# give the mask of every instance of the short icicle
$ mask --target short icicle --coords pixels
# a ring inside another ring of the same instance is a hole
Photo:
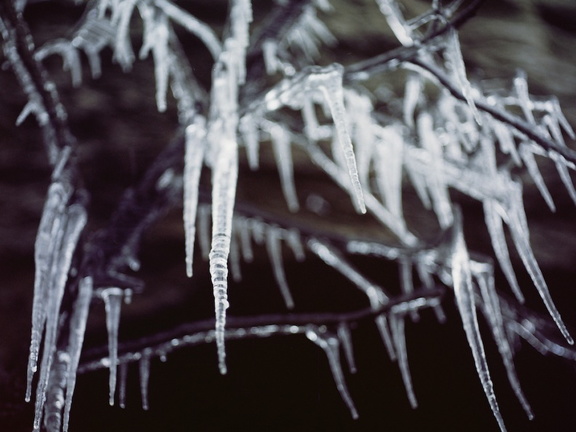
[[[103,290],[101,295],[105,305],[106,317],[106,325],[108,334],[109,368],[109,405],[114,406],[117,376],[118,350],[118,334],[121,306],[123,299],[123,293],[122,289],[115,287],[111,287]]]
[[[352,418],[356,420],[359,416],[356,408],[347,387],[342,369],[339,350],[340,346],[338,338],[332,335],[323,334],[319,330],[312,328],[306,331],[306,336],[310,340],[323,349],[327,357],[332,374],[338,390],[344,402],[350,411]]]

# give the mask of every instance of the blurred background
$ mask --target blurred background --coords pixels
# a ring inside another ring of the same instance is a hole
[[[79,377],[71,417],[71,432],[122,431],[421,431],[498,431],[480,385],[457,313],[450,300],[446,303],[447,324],[439,324],[431,314],[423,313],[419,323],[406,322],[408,353],[419,409],[410,409],[397,366],[388,359],[372,322],[361,323],[353,332],[358,373],[345,375],[361,418],[353,422],[335,387],[323,352],[304,338],[295,336],[228,343],[228,376],[219,376],[214,345],[186,349],[170,355],[166,363],[152,360],[149,412],[141,410],[136,364],[129,369],[127,408],[109,407],[106,370]],[[8,67],[0,69],[0,340],[0,430],[18,432],[32,430],[33,409],[24,399],[34,272],[33,246],[50,175],[37,123],[31,118],[16,128],[15,121],[26,101]],[[102,78],[91,80],[86,67],[83,85],[75,89],[59,58],[49,58],[45,64],[57,84],[70,118],[70,125],[79,142],[79,164],[91,197],[89,231],[104,227],[124,190],[137,181],[172,136],[177,125],[174,103],[161,115],[154,104],[153,64],[150,60],[138,61],[128,74],[110,61],[111,51],[105,50]],[[460,36],[469,75],[472,79],[501,79],[509,85],[518,68],[526,71],[531,94],[557,96],[571,125],[576,126],[576,4],[562,0],[491,0],[461,29]],[[180,209],[175,209],[146,234],[141,250],[142,270],[136,275],[146,282],[146,290],[124,308],[119,337],[124,340],[163,330],[187,320],[212,316],[212,293],[206,264],[197,256],[194,280],[185,277],[183,234]],[[501,410],[510,431],[576,431],[576,365],[554,358],[544,358],[524,343],[515,358],[519,377],[537,418],[529,423],[510,389],[495,346],[486,338],[486,349]],[[576,274],[576,210],[550,162],[540,164],[558,209],[551,214],[534,186],[527,183],[524,194],[533,248],[561,313],[576,335],[576,296],[573,286]],[[323,54],[323,60],[348,64],[397,46],[373,0],[332,0],[333,11],[322,17],[339,42]],[[299,265],[286,252],[286,271],[299,311],[343,310],[360,299],[343,279],[311,257]],[[297,159],[297,189],[301,202],[322,196],[322,215],[307,210],[298,218],[313,226],[325,226],[330,219],[330,228],[366,236],[379,232],[376,223],[355,216],[348,200],[306,161]],[[262,313],[283,308],[264,249],[259,249],[255,262],[243,267],[243,282],[231,285],[231,314]],[[242,162],[239,187],[239,200],[287,215],[271,153],[264,149],[261,170],[252,173]],[[37,45],[56,37],[65,37],[83,10],[69,1],[36,1],[30,4],[25,13]],[[461,198],[469,249],[492,255],[480,204]],[[226,1],[190,0],[180,4],[199,18],[220,30],[226,13]],[[193,37],[181,35],[199,81],[208,85],[212,64],[206,51]],[[104,305],[94,302],[85,346],[92,347],[106,343]],[[424,235],[438,229],[407,190],[405,211],[413,228]],[[393,291],[398,279],[396,266],[368,261],[361,264],[374,279]],[[513,257],[529,306],[541,311],[542,307],[517,257]],[[254,0],[256,24],[270,8],[269,1]],[[429,2],[414,0],[403,2],[407,10],[422,10]],[[134,46],[141,44],[135,20]],[[508,293],[504,279],[498,274],[499,286]],[[387,83],[393,91],[399,83]]]

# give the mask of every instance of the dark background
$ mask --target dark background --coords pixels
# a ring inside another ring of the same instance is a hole
[[[462,431],[497,431],[497,426],[482,392],[459,318],[450,298],[446,300],[447,323],[442,325],[429,313],[423,313],[420,323],[407,322],[408,353],[419,409],[410,409],[397,366],[387,358],[373,323],[361,322],[353,334],[358,373],[345,375],[361,419],[352,421],[334,386],[324,353],[301,336],[228,342],[228,376],[218,374],[214,345],[185,349],[170,355],[166,364],[153,359],[150,386],[150,411],[141,411],[136,364],[129,369],[127,408],[109,407],[106,370],[79,377],[71,417],[71,431],[357,431]],[[0,79],[0,430],[18,432],[32,430],[33,406],[23,403],[32,300],[34,238],[50,176],[35,120],[29,119],[16,129],[14,121],[26,101],[9,70],[1,70]],[[137,180],[170,138],[177,122],[173,105],[165,115],[155,112],[152,61],[137,62],[131,74],[123,74],[105,51],[103,77],[93,81],[86,73],[83,87],[72,88],[68,74],[62,72],[59,58],[45,62],[57,83],[70,116],[71,127],[79,141],[79,158],[91,199],[89,231],[104,226],[123,190]],[[461,30],[461,41],[471,76],[511,79],[517,68],[526,70],[532,94],[557,95],[571,124],[576,125],[576,24],[576,7],[562,1],[493,0]],[[186,320],[211,316],[211,289],[205,263],[197,258],[194,281],[185,278],[181,218],[178,208],[146,235],[141,251],[142,269],[138,275],[148,284],[145,292],[124,309],[120,338],[127,339],[162,330]],[[576,371],[573,363],[541,356],[525,343],[515,357],[520,379],[537,419],[527,421],[508,384],[495,347],[486,337],[486,348],[501,411],[510,431],[576,431]],[[572,328],[576,328],[574,282],[576,274],[576,211],[551,164],[543,161],[542,168],[559,210],[552,215],[533,186],[528,183],[525,194],[532,244],[561,313]],[[395,47],[383,19],[370,0],[332,1],[335,11],[325,19],[340,42],[324,56],[345,64]],[[292,262],[287,251],[287,274],[299,311],[344,309],[359,302],[361,297],[337,275],[310,257],[303,265]],[[231,315],[280,310],[281,301],[264,251],[260,249],[256,262],[243,268],[243,283],[230,285]],[[334,228],[366,235],[376,229],[373,222],[352,216],[348,198],[335,191],[307,162],[299,160],[297,186],[302,202],[309,193],[320,191],[330,204],[328,216],[336,220]],[[284,213],[274,166],[265,152],[261,170],[253,174],[243,167],[240,176],[239,199]],[[82,10],[64,2],[31,4],[26,14],[38,45],[55,36],[63,36]],[[491,254],[479,204],[457,197],[464,209],[467,241],[471,249]],[[195,15],[213,25],[221,25],[226,2],[205,0],[184,3]],[[358,264],[393,293],[398,278],[393,265],[367,261]],[[93,304],[86,346],[105,344],[103,304]],[[426,234],[436,229],[407,190],[406,214],[414,229]],[[198,42],[186,36],[183,41],[194,56],[195,74],[206,83],[212,66]],[[527,276],[517,261],[517,271],[531,308],[543,310]],[[266,12],[268,2],[255,0],[256,19]],[[412,0],[406,7],[418,10],[426,3]],[[322,223],[305,212],[307,223]],[[506,285],[499,274],[499,284],[506,293]],[[141,42],[135,31],[135,47]]]

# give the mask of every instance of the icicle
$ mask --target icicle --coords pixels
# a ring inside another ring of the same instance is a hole
[[[375,139],[374,128],[374,122],[371,116],[374,110],[371,101],[367,96],[348,89],[344,92],[346,104],[347,114],[355,147],[355,154],[360,182],[365,189],[369,189],[370,163],[372,160],[375,147],[374,143]]]
[[[186,128],[186,139],[185,162],[183,183],[184,195],[184,222],[186,246],[186,270],[188,277],[191,277],[193,272],[193,262],[194,244],[196,228],[196,223],[200,177],[204,155],[205,141],[205,127],[203,118],[197,117],[195,121]]]
[[[237,234],[240,238],[240,242],[242,254],[244,261],[249,263],[253,261],[254,257],[251,240],[251,231],[250,224],[248,219],[242,218],[235,218],[235,229]]]
[[[524,163],[527,168],[530,175],[538,189],[551,211],[555,212],[555,206],[549,191],[541,174],[536,161],[533,154],[528,147],[528,144],[523,144],[520,148],[520,155]]]
[[[513,354],[508,340],[506,336],[500,307],[497,294],[495,288],[493,272],[487,273],[477,273],[476,271],[475,276],[481,291],[483,309],[491,330],[504,364],[509,382],[516,396],[524,410],[530,420],[534,417],[532,410],[521,388],[519,380],[517,376],[513,361]]]
[[[518,105],[522,110],[528,122],[532,124],[532,125],[536,125],[535,119],[533,113],[534,105],[530,98],[526,76],[525,71],[518,71],[516,76],[514,80],[514,88],[516,92],[518,99]]]
[[[407,24],[396,2],[389,0],[377,0],[378,5],[382,14],[386,17],[387,22],[391,30],[402,45],[407,46],[413,45],[414,41],[411,35],[412,29]]]
[[[510,208],[508,212],[509,222],[509,226],[513,241],[520,257],[548,311],[566,340],[570,344],[574,343],[551,297],[546,283],[532,251],[529,240],[529,234],[523,206],[521,183],[514,183],[508,198]]]
[[[142,405],[142,410],[149,410],[148,391],[150,373],[150,360],[151,352],[147,351],[143,352],[139,361],[140,385]]]
[[[239,128],[247,154],[248,164],[251,170],[257,170],[259,167],[259,143],[258,126],[253,115],[249,114],[243,116],[240,122]]]
[[[144,3],[139,3],[139,8],[144,24],[144,40],[139,55],[140,59],[145,59],[151,50],[154,58],[156,86],[156,103],[159,112],[163,112],[167,109],[166,97],[168,89],[170,66],[171,61],[168,46],[169,38],[168,17],[164,14],[156,13],[152,7]]]
[[[125,72],[130,70],[134,61],[134,54],[131,42],[130,33],[130,22],[134,8],[137,4],[137,0],[127,0],[119,3],[112,16],[112,23],[116,25],[116,36],[114,39],[114,54],[113,59],[120,64],[122,68]]]
[[[44,419],[44,428],[49,432],[60,432],[62,429],[62,408],[64,404],[66,383],[68,376],[68,372],[70,361],[70,357],[67,352],[60,351],[55,352],[55,360],[52,369],[47,391],[47,396]]]
[[[124,409],[126,405],[126,388],[127,382],[128,366],[128,362],[121,362],[119,365],[119,389],[118,402],[120,408]]]
[[[300,236],[299,232],[295,229],[290,229],[285,232],[286,237],[286,241],[288,245],[291,249],[297,261],[301,262],[305,260],[305,255],[304,250]]]
[[[104,289],[101,295],[105,305],[106,315],[106,324],[108,335],[109,363],[109,403],[112,407],[114,404],[116,385],[117,371],[118,355],[117,351],[118,347],[118,332],[121,308],[123,297],[123,291],[119,288],[112,287]]]
[[[376,325],[388,354],[391,361],[396,361],[397,357],[394,347],[393,340],[388,327],[388,321],[387,316],[383,314],[376,317],[375,322]]]
[[[294,307],[294,302],[287,282],[282,259],[281,242],[281,235],[279,227],[269,226],[266,231],[266,246],[268,254],[272,263],[272,266],[275,278],[280,290],[287,308],[292,310]]]
[[[320,127],[318,121],[315,110],[314,102],[312,98],[308,98],[303,101],[301,111],[304,124],[304,133],[308,139],[314,141],[318,140],[318,135]]]
[[[404,327],[405,327],[404,317],[400,315],[391,314],[390,319],[391,330],[394,344],[398,358],[398,362],[403,381],[410,404],[413,409],[417,408],[418,404],[414,391],[409,367],[408,362]]]
[[[387,127],[382,132],[382,141],[376,148],[377,159],[375,166],[376,179],[379,192],[383,196],[386,207],[396,218],[399,224],[405,225],[402,208],[402,183],[403,151],[404,145],[400,131],[393,127]]]
[[[414,128],[414,114],[422,92],[422,77],[418,74],[411,73],[407,78],[404,97],[403,112],[404,121],[409,127]]]
[[[49,188],[40,223],[35,243],[35,272],[34,295],[32,317],[32,329],[28,363],[27,380],[26,401],[30,402],[32,387],[32,378],[37,369],[37,364],[44,326],[46,321],[48,303],[53,296],[49,296],[50,288],[48,281],[52,257],[54,253],[56,244],[55,237],[61,230],[60,226],[64,221],[63,217],[64,207],[69,198],[70,190],[60,183],[53,183]]]
[[[399,261],[400,271],[400,281],[402,292],[405,294],[411,294],[414,290],[412,270],[412,262],[410,258],[406,257],[402,257]],[[414,321],[418,321],[419,315],[417,310],[412,310],[410,313],[411,317]]]
[[[353,349],[352,340],[350,329],[347,323],[343,322],[338,325],[337,333],[339,342],[342,344],[343,349],[349,368],[350,373],[356,374],[357,370],[355,362]]]
[[[337,338],[333,336],[322,334],[316,329],[313,328],[306,331],[306,336],[310,340],[323,349],[327,357],[333,377],[340,395],[350,412],[353,419],[358,419],[358,414],[356,408],[347,388],[341,365],[339,349],[339,342]]]
[[[60,307],[66,284],[74,251],[80,234],[86,222],[86,212],[81,204],[73,204],[65,210],[64,215],[58,215],[55,224],[52,228],[55,232],[51,235],[50,247],[55,251],[50,259],[48,279],[44,283],[48,284],[46,295],[46,305],[41,301],[40,306],[46,308],[44,349],[36,396],[34,430],[39,430],[43,407],[46,399],[46,390],[52,367],[53,356],[55,351]]]
[[[446,52],[446,56],[452,67],[452,70],[469,107],[476,121],[479,125],[482,124],[480,115],[475,105],[474,98],[473,89],[467,77],[458,35],[457,31],[453,27],[447,32]]]
[[[63,432],[68,432],[69,419],[72,401],[76,382],[78,365],[82,348],[93,290],[93,282],[91,277],[84,277],[79,284],[78,295],[74,306],[70,324],[70,332],[68,346],[68,352],[70,356],[70,364],[67,375],[66,396],[64,408],[63,423]]]
[[[423,111],[418,118],[418,132],[423,148],[429,153],[430,161],[430,171],[428,189],[432,197],[434,210],[438,218],[441,227],[446,228],[451,225],[453,219],[451,203],[447,188],[446,181],[443,177],[443,165],[442,148],[440,143],[433,128],[433,119],[429,113]]]
[[[470,266],[470,261],[466,245],[463,237],[460,212],[457,211],[453,228],[453,242],[451,254],[451,264],[453,285],[458,309],[462,320],[465,333],[474,358],[477,373],[493,413],[502,432],[506,430],[496,399],[486,359],[481,335],[478,326]]]
[[[554,161],[557,170],[563,183],[567,190],[573,202],[576,204],[576,190],[570,176],[566,162],[566,159],[557,153],[553,152],[550,152],[550,156]]]
[[[341,65],[335,65],[323,73],[323,80],[319,87],[323,94],[329,107],[336,131],[346,162],[350,179],[351,192],[355,198],[355,207],[361,213],[366,213],[366,209],[363,196],[362,187],[360,182],[355,159],[354,151],[348,130],[343,98],[342,79],[343,69]]]
[[[517,150],[513,135],[510,129],[505,125],[495,120],[492,123],[492,129],[500,145],[500,147],[503,153],[511,155],[512,159],[517,166],[521,166],[521,160]]]
[[[295,212],[299,210],[298,200],[294,183],[293,163],[291,150],[290,133],[282,126],[273,122],[268,129],[270,134],[275,158],[280,177],[282,188],[286,202],[290,211]]]
[[[237,235],[235,234],[233,228],[233,233],[230,245],[230,250],[229,261],[232,277],[235,282],[240,282],[242,279],[241,269],[240,262],[240,253]]]
[[[158,7],[162,9],[163,12],[174,21],[181,25],[189,32],[195,35],[201,40],[211,53],[214,59],[217,59],[222,49],[221,45],[216,35],[210,26],[200,21],[185,10],[166,0],[155,0],[154,4]]]
[[[226,316],[226,310],[229,305],[227,298],[227,281],[228,271],[227,264],[231,239],[232,221],[238,171],[237,150],[237,143],[228,137],[222,137],[221,146],[216,164],[213,170],[213,183],[212,200],[213,204],[212,223],[212,243],[209,260],[210,264],[210,272],[214,291],[216,322],[216,341],[218,350],[219,368],[222,374],[226,373],[224,341],[224,335]]]
[[[211,206],[205,204],[199,206],[198,211],[198,234],[201,252],[204,259],[208,260],[209,256],[210,246],[210,228]]]
[[[502,223],[502,219],[497,210],[498,203],[491,199],[487,199],[483,201],[485,221],[486,226],[488,230],[493,248],[501,268],[515,296],[520,303],[524,303],[524,298],[517,281],[513,267],[511,263],[503,227]]]

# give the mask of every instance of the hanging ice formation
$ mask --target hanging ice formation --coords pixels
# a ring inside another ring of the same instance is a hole
[[[305,337],[324,350],[338,392],[354,419],[358,416],[339,357],[344,354],[351,373],[356,371],[353,349],[354,325],[359,320],[373,320],[390,358],[397,362],[411,407],[418,405],[409,367],[405,326],[408,318],[417,323],[430,308],[442,322],[444,298],[454,298],[477,373],[500,430],[505,431],[488,367],[478,316],[483,316],[495,342],[512,389],[529,419],[533,416],[513,364],[519,337],[538,350],[576,361],[576,351],[553,340],[546,322],[496,291],[492,261],[469,252],[463,232],[463,217],[450,191],[455,190],[482,204],[486,229],[498,263],[518,303],[524,301],[508,247],[513,246],[557,327],[570,345],[573,341],[554,304],[530,244],[528,225],[522,195],[522,179],[514,175],[513,167],[525,170],[551,210],[556,209],[536,157],[551,159],[571,199],[576,202],[570,171],[575,170],[576,156],[564,140],[576,138],[556,99],[537,99],[530,95],[525,75],[518,73],[508,91],[491,90],[468,78],[456,29],[481,2],[434,1],[423,14],[409,18],[396,0],[374,1],[401,46],[397,50],[351,65],[313,63],[336,39],[321,18],[331,10],[326,0],[275,1],[267,18],[254,24],[262,27],[251,33],[252,7],[250,0],[231,0],[223,35],[170,0],[100,0],[86,5],[86,12],[68,38],[54,39],[35,51],[19,14],[0,3],[0,27],[5,55],[28,99],[16,123],[21,125],[31,113],[40,124],[53,172],[36,239],[34,260],[36,267],[26,399],[31,401],[36,371],[34,431],[67,432],[77,373],[102,368],[109,369],[109,403],[125,407],[128,364],[138,362],[142,408],[147,409],[151,362],[184,347],[216,343],[220,373],[226,373],[225,340],[287,335]],[[138,16],[142,23],[141,59],[150,56],[154,66],[155,104],[162,113],[175,101],[180,128],[175,145],[160,156],[140,182],[125,194],[108,228],[93,236],[82,234],[88,221],[79,169],[75,164],[75,143],[66,126],[66,114],[41,62],[53,54],[60,55],[75,87],[82,84],[81,52],[85,53],[94,79],[102,74],[101,56],[111,47],[114,61],[128,72],[136,60],[132,45],[133,23]],[[138,282],[122,272],[127,268],[136,271],[139,237],[165,210],[183,203],[187,276],[193,277],[195,241],[209,265],[214,297],[215,320],[190,322],[176,332],[127,346],[118,340],[121,305]],[[349,196],[357,213],[368,213],[381,224],[390,243],[314,226],[289,218],[301,210],[293,152],[296,147]],[[367,308],[343,313],[302,314],[298,309],[298,287],[291,287],[284,247],[297,262],[313,256],[363,294]],[[243,266],[253,261],[262,248],[268,255],[275,282],[289,312],[251,317],[227,316],[229,268],[234,281],[241,281]],[[260,168],[261,149],[270,145],[290,217],[235,202],[242,148],[252,171]],[[103,301],[109,342],[95,358],[81,358],[89,308],[93,298]],[[214,61],[209,91],[194,79],[191,64],[173,25],[198,38]],[[411,186],[431,216],[437,218],[440,235],[430,244],[406,218],[403,190]],[[379,284],[353,263],[365,255],[397,264],[400,290]],[[376,92],[362,82],[397,69],[407,70],[402,104],[381,87]],[[203,193],[203,170],[210,171],[210,193]],[[385,115],[379,108],[383,103],[390,106]]]

